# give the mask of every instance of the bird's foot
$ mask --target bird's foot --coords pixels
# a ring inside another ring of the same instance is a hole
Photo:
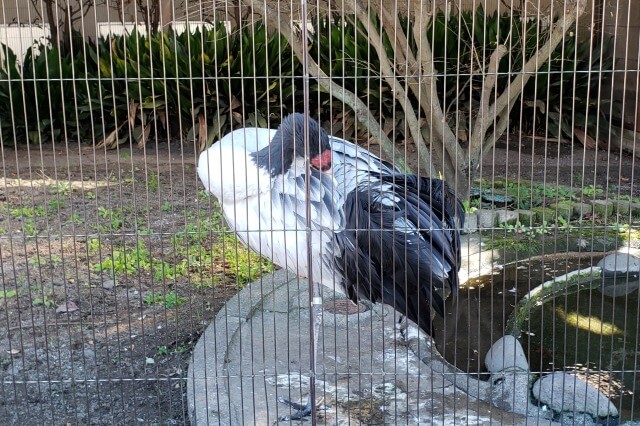
[[[295,412],[289,415],[283,416],[280,419],[280,421],[285,421],[300,420],[307,416],[311,414],[312,409],[312,405],[311,397],[309,396],[306,404],[301,404],[293,402],[288,400],[283,397],[278,397],[278,401],[292,408]]]

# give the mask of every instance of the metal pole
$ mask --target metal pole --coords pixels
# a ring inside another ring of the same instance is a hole
[[[315,388],[316,380],[316,349],[318,334],[316,323],[321,303],[321,292],[318,284],[314,284],[313,267],[312,241],[311,222],[311,211],[309,178],[307,178],[305,184],[306,210],[306,239],[309,298],[310,315],[309,324],[310,339],[309,343],[310,371],[310,392],[309,397],[311,404],[311,421],[314,426],[317,424],[316,396]],[[303,94],[303,111],[305,119],[304,124],[305,155],[308,159],[310,151],[310,144],[308,118],[310,116],[309,97],[308,51],[307,46],[308,33],[307,24],[307,0],[301,0],[302,34],[301,40],[302,46]],[[311,177],[311,166],[309,160],[306,163],[306,176]]]

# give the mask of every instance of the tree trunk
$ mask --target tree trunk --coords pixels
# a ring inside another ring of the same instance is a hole
[[[54,13],[53,4],[54,0],[49,0],[45,2],[47,18],[50,30],[52,43],[56,46],[59,42],[59,37],[57,21]]]

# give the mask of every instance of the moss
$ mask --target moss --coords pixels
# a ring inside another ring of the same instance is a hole
[[[508,320],[506,330],[508,333],[517,337],[521,334],[521,326],[529,317],[533,309],[558,296],[565,296],[600,283],[601,269],[596,267],[571,272],[546,282],[535,288],[522,298]]]
[[[524,226],[533,226],[533,225],[535,221],[535,214],[532,210],[527,210],[519,209],[518,211],[517,209],[518,215],[518,221]]]
[[[630,217],[640,217],[640,203],[634,202],[627,200],[615,200],[615,209],[617,214],[621,216],[622,219]]]
[[[615,207],[614,202],[609,200],[592,200],[591,203],[593,207],[593,213],[597,216],[601,218],[609,217],[614,213]]]
[[[593,212],[593,207],[591,204],[579,202],[574,202],[573,204],[572,202],[573,210],[573,214],[578,217],[581,218]]]
[[[556,211],[548,207],[541,206],[539,207],[535,207],[531,209],[534,215],[534,223],[538,225],[542,225],[545,221],[548,223],[555,223],[556,219]]]
[[[568,202],[558,202],[548,206],[548,208],[552,209],[556,215],[556,217],[561,217],[568,220],[572,217],[573,213],[573,205]]]

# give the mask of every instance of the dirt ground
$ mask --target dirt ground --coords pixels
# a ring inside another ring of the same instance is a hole
[[[0,371],[0,418],[8,424],[188,424],[185,378],[192,346],[223,304],[245,283],[270,267],[242,251],[233,238],[222,233],[222,221],[213,200],[204,195],[195,171],[196,154],[187,148],[162,143],[157,146],[96,152],[76,145],[2,148],[3,173],[0,189]],[[568,145],[544,145],[536,141],[534,150],[530,139],[512,137],[501,142],[483,164],[480,176],[543,181],[581,187],[595,184],[638,197],[639,162],[630,156],[590,151]]]

